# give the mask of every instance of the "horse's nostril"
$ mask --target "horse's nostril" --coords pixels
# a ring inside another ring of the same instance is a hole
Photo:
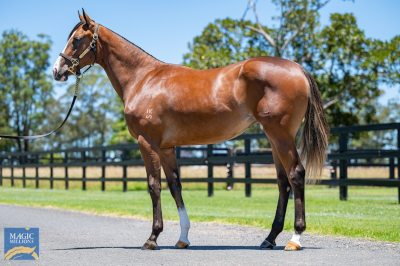
[[[53,68],[53,77],[55,77],[57,72],[57,68]]]

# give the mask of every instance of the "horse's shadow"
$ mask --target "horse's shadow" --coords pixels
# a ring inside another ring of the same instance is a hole
[[[284,250],[285,246],[277,246],[273,249],[260,249],[259,246],[191,246],[187,249],[190,250],[250,250],[271,251],[280,251]],[[140,250],[141,248],[142,247],[113,246],[115,247],[109,246],[111,247],[98,246],[100,247],[77,247],[73,248],[57,249],[53,249],[56,250],[72,251],[77,250],[86,250],[107,249],[135,249]],[[177,249],[173,246],[160,246],[155,249],[158,250],[164,250]],[[320,249],[322,248],[316,247],[305,247],[301,249]]]

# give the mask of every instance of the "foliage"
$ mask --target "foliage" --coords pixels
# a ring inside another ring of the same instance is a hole
[[[198,69],[205,69],[223,66],[256,56],[269,55],[281,57],[292,60],[301,64],[309,70],[316,79],[322,95],[329,125],[333,126],[378,122],[377,118],[373,115],[376,110],[376,98],[382,93],[378,85],[384,83],[395,84],[400,82],[400,58],[399,35],[388,42],[367,38],[362,30],[358,28],[356,20],[353,14],[332,14],[330,24],[321,28],[319,21],[319,9],[330,1],[310,0],[273,0],[281,11],[280,15],[274,18],[278,26],[267,27],[259,21],[255,4],[251,0],[248,8],[253,10],[255,17],[255,23],[241,19],[219,19],[205,27],[201,35],[195,37],[189,45],[189,52],[183,55],[184,65]],[[262,132],[259,126],[255,125],[250,129],[253,133]]]
[[[67,122],[62,129],[50,137],[50,140],[42,139],[37,142],[43,146],[47,144],[55,148],[84,147],[89,147],[102,145],[106,144],[111,134],[111,127],[114,121],[119,115],[118,109],[120,103],[116,100],[114,91],[107,77],[101,67],[93,66],[80,82],[80,88],[75,106]],[[68,87],[68,92],[61,96],[54,105],[47,115],[48,123],[43,125],[40,131],[46,132],[51,130],[62,122],[70,106],[75,90],[75,82]],[[75,79],[72,75],[70,78]]]
[[[0,43],[0,102],[2,103],[0,107],[0,125],[2,134],[29,135],[35,133],[37,128],[42,124],[53,100],[53,90],[49,75],[44,74],[49,64],[48,60],[49,56],[48,51],[50,50],[51,40],[46,35],[38,35],[39,41],[31,40],[21,32],[15,30],[3,31]],[[7,150],[16,149],[19,151],[25,150],[26,151],[30,150],[29,142],[19,140],[15,141],[9,140],[1,140],[0,147]]]
[[[385,130],[381,131],[373,131],[365,132],[361,134],[356,138],[351,140],[351,146],[357,149],[397,149],[397,130]],[[373,114],[373,118],[380,123],[400,123],[400,98],[389,99],[387,106],[380,105],[378,102],[376,102],[377,112]],[[387,159],[383,159],[383,161],[387,161]]]
[[[236,21],[229,18],[222,20],[218,19],[214,22],[207,25],[200,36],[195,37],[192,44],[190,42],[188,45],[191,52],[184,55],[184,60],[183,65],[197,69],[210,69],[224,66],[254,57],[261,56],[265,56],[270,54],[262,38],[257,34],[248,29],[242,27]],[[249,25],[254,25],[249,21],[244,22]]]
[[[360,124],[361,120],[368,124],[378,121],[373,116],[376,110],[375,100],[382,93],[378,86],[381,83],[385,81],[381,76],[386,65],[384,59],[387,47],[387,43],[377,40],[373,40],[366,37],[363,31],[358,28],[355,17],[351,14],[331,14],[331,25],[324,27],[320,34],[323,43],[316,58],[316,63],[310,65],[316,78],[317,82],[321,89],[323,100],[336,102],[326,110],[329,125],[334,126]]]

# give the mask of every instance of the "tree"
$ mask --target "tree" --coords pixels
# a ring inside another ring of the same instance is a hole
[[[41,139],[39,142],[41,146],[48,145],[53,148],[88,147],[103,145],[107,143],[111,136],[111,129],[114,121],[118,119],[120,102],[116,101],[115,93],[110,82],[101,67],[93,66],[80,82],[80,88],[75,106],[67,122],[62,129],[48,139]],[[47,120],[40,130],[42,132],[47,132],[52,130],[62,122],[69,109],[73,95],[75,91],[75,83],[68,87],[68,92],[60,97],[54,104],[52,108],[47,115]]]
[[[382,83],[394,84],[399,82],[399,37],[395,37],[392,41],[388,42],[367,38],[362,30],[358,28],[355,17],[351,14],[331,14],[331,24],[321,28],[319,22],[319,10],[330,1],[312,0],[272,0],[281,9],[280,15],[274,18],[278,22],[276,27],[263,26],[259,20],[255,3],[250,0],[244,16],[240,19],[234,20],[230,19],[218,20],[206,26],[201,35],[194,38],[193,42],[189,44],[189,52],[183,56],[185,66],[201,69],[219,67],[256,56],[267,55],[282,57],[300,63],[312,73],[316,80],[321,92],[328,121],[331,126],[358,124],[362,121],[366,123],[377,122],[372,114],[375,110],[375,100],[382,92],[377,86]],[[253,10],[255,22],[244,20],[248,10]],[[258,130],[256,125],[251,131]]]
[[[238,21],[227,18],[223,20],[217,19],[214,24],[213,22],[206,26],[201,35],[194,38],[193,43],[188,44],[190,52],[183,56],[184,60],[183,65],[197,69],[208,69],[220,67],[235,63],[253,57],[270,55],[271,52],[260,35],[248,29],[242,27],[238,22]],[[244,25],[254,25],[249,21],[245,21]]]
[[[350,139],[350,143],[354,148],[359,149],[397,149],[397,130],[382,130],[378,131],[374,131],[364,132],[355,139]],[[400,123],[400,98],[393,98],[388,101],[388,105],[386,106],[381,105],[378,101],[376,101],[377,111],[376,113],[372,114],[375,120],[379,121],[379,123]]]
[[[278,26],[272,29],[268,29],[260,24],[256,8],[256,4],[252,0],[248,0],[248,5],[241,20],[241,25],[246,28],[251,30],[263,36],[266,42],[268,43],[273,56],[288,58],[297,62],[302,63],[308,60],[312,57],[313,53],[312,45],[315,39],[316,35],[315,29],[319,26],[319,16],[318,11],[327,4],[331,0],[320,1],[322,0],[272,0],[272,2],[278,6],[281,12],[280,16],[273,18],[278,22]],[[256,20],[256,26],[251,25],[242,22],[247,12],[250,8],[252,9]],[[292,49],[294,45],[298,49]]]
[[[51,45],[51,40],[46,35],[38,35],[39,41],[31,40],[21,32],[15,30],[3,31],[0,43],[0,99],[1,103],[0,110],[0,123],[2,134],[29,135],[35,133],[38,126],[42,123],[49,108],[49,104],[52,100],[53,89],[49,76],[44,73],[49,65],[49,56],[48,52]],[[19,140],[15,141],[7,140],[2,140],[0,145],[9,149],[15,148],[19,151],[26,151],[30,150],[29,142]]]

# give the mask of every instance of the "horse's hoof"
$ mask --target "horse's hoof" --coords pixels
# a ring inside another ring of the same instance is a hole
[[[147,240],[146,242],[141,249],[144,250],[153,250],[157,248],[158,246],[156,242],[155,241]]]
[[[261,245],[260,244],[260,249],[272,249],[277,245],[274,243],[270,243],[270,242],[266,240],[265,239]]]
[[[287,246],[286,246],[284,250],[287,251],[293,251],[300,250],[301,248],[301,246],[291,241],[290,241]]]
[[[175,247],[175,248],[179,249],[183,249],[188,248],[189,244],[188,244],[184,242],[179,240],[176,244]]]

